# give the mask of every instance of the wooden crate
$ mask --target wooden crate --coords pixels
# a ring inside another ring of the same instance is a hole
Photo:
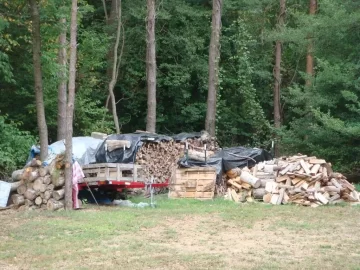
[[[215,168],[209,167],[194,167],[192,168],[181,168],[175,170],[169,184],[169,198],[184,198],[207,199],[213,199],[214,195],[216,178],[216,172]]]
[[[112,181],[122,181],[139,182],[143,182],[145,179],[140,178],[138,172],[143,169],[141,165],[128,164],[112,163],[102,163],[98,164],[94,164],[84,165],[82,169],[85,175],[84,182],[88,182],[105,181],[105,180]]]

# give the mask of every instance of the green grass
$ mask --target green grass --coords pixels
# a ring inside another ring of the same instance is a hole
[[[4,211],[0,213],[0,269],[167,269],[274,269],[285,268],[294,269],[337,268],[356,269],[360,258],[356,251],[360,249],[360,232],[357,224],[360,219],[360,208],[347,205],[326,207],[309,208],[286,205],[282,206],[275,206],[258,203],[248,204],[238,204],[220,199],[209,201],[202,201],[187,199],[170,200],[163,196],[156,196],[156,208],[139,209],[135,208],[86,206],[86,210],[50,212],[18,212]],[[134,202],[149,202],[148,199],[138,197],[130,199]]]

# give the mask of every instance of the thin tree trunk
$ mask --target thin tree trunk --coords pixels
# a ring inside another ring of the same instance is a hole
[[[211,136],[215,136],[216,128],[216,104],[218,84],[219,66],[220,52],[219,48],[220,44],[219,43],[221,28],[221,24],[222,0],[213,0],[212,15],[212,30],[210,43],[209,54],[209,75],[207,105],[207,109],[205,125],[206,130]]]
[[[313,42],[311,36],[309,38],[309,42],[307,50],[306,72],[308,77],[306,81],[306,86],[311,86],[312,84],[312,80],[314,73],[314,69],[313,50]],[[317,6],[317,0],[310,0],[309,3],[309,13],[310,15],[314,15],[316,14]]]
[[[281,106],[280,98],[281,78],[281,68],[282,48],[282,44],[280,40],[276,41],[275,60],[275,65],[274,69],[275,73],[274,75],[275,79],[274,88],[274,125],[277,130],[281,127],[281,114],[280,110]],[[278,24],[280,31],[283,26],[284,26],[285,6],[286,1],[284,0],[280,0],[280,9],[279,20]],[[279,148],[278,141],[279,139],[277,135],[276,137],[276,141],[274,149],[275,155],[276,156],[280,155],[279,154]]]
[[[41,48],[40,25],[40,16],[38,6],[36,0],[29,0],[30,5],[32,24],[32,42],[33,54],[34,76],[34,82],[36,101],[37,120],[39,132],[40,142],[40,157],[43,162],[48,154],[48,131],[45,116],[45,112],[43,94],[42,80],[41,59]]]
[[[71,16],[70,37],[70,53],[69,76],[68,93],[66,126],[66,145],[65,158],[66,162],[65,171],[65,209],[70,210],[72,209],[72,146],[73,124],[74,103],[75,99],[75,89],[76,67],[76,62],[77,46],[76,42],[77,38],[77,0],[72,0]]]
[[[149,132],[156,133],[156,67],[156,56],[155,33],[155,0],[147,0],[147,26],[146,24],[147,32],[147,44],[146,63],[147,85],[147,115],[146,130]]]
[[[118,16],[118,20],[116,36],[116,40],[114,48],[113,56],[114,56],[113,60],[112,71],[112,76],[111,80],[109,84],[109,93],[111,102],[112,112],[116,130],[116,133],[119,134],[120,132],[119,122],[117,114],[115,97],[114,92],[114,88],[117,81],[118,73],[118,68],[120,64],[120,59],[118,59],[118,55],[117,51],[118,51],[120,37],[121,31],[121,0],[119,0],[118,5],[118,13],[117,11]]]
[[[111,36],[115,35],[116,31],[116,27],[117,18],[119,18],[119,11],[120,1],[122,0],[112,0],[111,3],[111,7],[109,16],[106,11],[105,14],[105,18],[107,26],[107,31],[109,36]],[[112,79],[113,70],[114,58],[114,49],[115,43],[109,47],[109,50],[107,54],[107,76],[109,84]],[[109,112],[112,112],[112,102],[107,102],[105,105]],[[104,1],[103,4],[104,6]],[[110,97],[110,92],[109,95]]]
[[[108,16],[107,11],[106,4],[105,0],[102,0],[104,11],[106,23],[108,20]]]
[[[66,49],[66,18],[60,19],[60,24],[62,25],[63,29],[59,37],[59,49],[58,54],[59,74],[59,78],[60,80],[58,88],[58,105],[57,126],[57,140],[61,140],[65,139],[66,135],[66,107],[67,98],[66,75],[66,56],[67,58]]]

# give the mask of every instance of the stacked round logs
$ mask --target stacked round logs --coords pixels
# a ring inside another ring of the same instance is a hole
[[[194,158],[200,158],[196,160],[200,160],[204,154],[204,144],[206,144],[207,153],[208,157],[218,149],[218,145],[214,139],[209,139],[200,138],[196,139],[189,139],[185,142],[177,142],[173,141],[156,143],[152,142],[144,143],[138,151],[136,155],[136,163],[143,166],[143,170],[140,176],[149,181],[153,175],[154,181],[161,184],[171,177],[172,173],[178,166],[179,159],[183,157],[185,152],[186,142],[189,150],[193,154],[195,154]]]
[[[40,161],[34,160],[23,169],[21,174],[17,171],[19,175],[17,176],[20,180],[16,189],[11,197],[13,204],[21,210],[34,209],[43,208],[41,209],[56,210],[64,207],[64,186],[65,182],[63,166],[63,158],[60,156],[55,159],[53,163],[46,167],[42,167]]]

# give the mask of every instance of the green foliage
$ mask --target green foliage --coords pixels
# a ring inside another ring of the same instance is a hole
[[[274,44],[276,40],[282,40],[281,87],[282,118],[283,124],[280,132],[283,154],[300,152],[325,158],[338,168],[347,171],[359,170],[360,96],[360,35],[360,6],[357,1],[347,0],[342,1],[328,0],[319,1],[318,11],[315,16],[308,15],[308,0],[286,0],[285,26],[281,29],[277,26],[279,2],[270,0],[226,0],[224,4],[222,19],[220,70],[220,84],[217,96],[217,136],[223,146],[248,145],[268,148],[273,132],[273,88]],[[157,133],[172,133],[198,131],[204,128],[208,82],[208,58],[211,27],[211,2],[203,0],[157,1],[156,32],[157,74]],[[115,132],[112,116],[105,107],[108,84],[108,53],[114,38],[105,21],[102,1],[92,0],[80,0],[79,4],[78,47],[74,136],[88,135],[93,131]],[[26,129],[33,135],[37,134],[36,111],[34,91],[31,43],[31,23],[26,2],[18,0],[0,2],[0,110],[7,115],[6,121],[19,132]],[[146,83],[146,30],[145,26],[146,8],[144,0],[122,1],[123,31],[120,42],[125,44],[119,71],[119,78],[114,90],[121,129],[123,133],[145,128],[147,102]],[[69,30],[70,1],[55,0],[51,1],[40,1],[43,78],[47,124],[51,143],[56,140],[57,94],[59,67],[57,63],[58,36],[64,26]],[[316,72],[310,87],[305,87],[305,80],[309,79],[305,72],[307,48],[312,41]],[[59,19],[65,16],[68,24],[60,25]],[[18,158],[11,165],[7,156],[7,168],[19,163]],[[28,145],[24,145],[24,153],[28,151]],[[110,14],[110,1],[106,2]]]
[[[0,175],[7,175],[17,168],[24,166],[30,150],[31,146],[36,142],[35,137],[28,132],[19,130],[21,123],[16,123],[12,121],[8,121],[8,116],[0,115],[0,153],[1,151],[0,160]]]
[[[244,26],[244,21],[240,18],[223,31],[224,35],[222,45],[224,48],[223,58],[227,61],[223,66],[222,82],[222,91],[221,96],[224,100],[221,105],[221,121],[218,121],[218,137],[226,144],[236,144],[239,140],[252,145],[260,146],[269,132],[270,127],[269,123],[266,119],[262,108],[258,100],[256,91],[253,83],[254,71],[250,61],[250,47],[255,41]]]

